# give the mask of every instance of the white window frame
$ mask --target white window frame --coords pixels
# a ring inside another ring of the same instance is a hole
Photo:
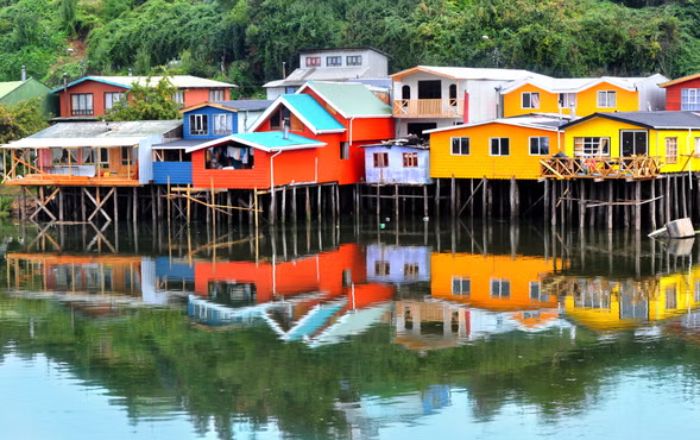
[[[402,167],[404,168],[408,168],[412,169],[414,168],[418,168],[419,164],[419,160],[418,153],[416,152],[402,152]],[[414,165],[407,166],[407,158],[410,165],[412,162]]]
[[[620,137],[619,142],[620,154],[622,157],[623,147],[623,135],[626,133],[644,133],[646,141],[646,151],[645,155],[648,155],[649,149],[649,133],[645,130],[620,130]],[[633,137],[633,155],[636,156],[640,155],[637,152],[636,137]]]
[[[361,66],[363,63],[363,56],[361,55],[350,55],[346,56],[346,65],[349,66]]]
[[[469,156],[471,153],[470,137],[450,137],[450,152],[452,156]],[[454,141],[459,139],[460,145],[460,152],[455,154],[454,149]],[[465,155],[461,153],[463,146],[466,139],[466,149],[467,151]]]
[[[542,302],[542,286],[541,282],[537,281],[532,281],[530,282],[529,283],[529,297],[532,301],[532,299],[536,299],[537,301]],[[537,291],[537,295],[533,297],[533,287],[535,287]]]
[[[694,140],[694,154],[700,156],[700,137],[695,137]]]
[[[506,137],[493,137],[489,139],[489,146],[488,144],[489,152],[489,156],[496,157],[506,157],[510,156],[510,138]],[[494,154],[492,147],[493,141],[498,140],[498,153]],[[503,155],[503,140],[507,140],[508,146],[508,153]]]
[[[328,55],[325,60],[326,62],[326,67],[342,67],[342,56],[340,55]],[[331,63],[331,60],[333,60],[333,63]]]
[[[350,157],[350,143],[346,141],[340,143],[340,159],[343,160],[348,160]]]
[[[458,296],[471,296],[471,278],[467,277],[453,276],[451,286],[451,294]],[[455,286],[456,281],[459,283],[459,291],[456,291]],[[466,290],[464,289],[465,285],[468,286]]]
[[[209,122],[207,114],[190,114],[189,117],[189,134],[192,136],[205,136],[209,134]],[[197,130],[196,128],[200,128]]]
[[[613,90],[601,90],[597,92],[597,108],[616,108],[616,102],[617,92]]]
[[[549,145],[550,138],[546,136],[530,136],[528,142],[528,148],[530,156],[548,156],[550,153],[550,143]],[[547,153],[533,153],[532,149],[533,145],[532,144],[533,140],[538,140],[538,146],[537,144],[538,151],[541,151],[542,147],[541,143],[543,139],[546,140],[547,148]]]
[[[681,108],[680,106],[681,111],[700,111],[700,88],[682,88],[681,91]]]
[[[540,93],[538,92],[522,92],[521,95],[521,108],[524,109],[539,109],[540,107]],[[525,104],[525,99],[526,95],[529,99],[529,104],[527,107]],[[535,106],[533,103],[533,96],[536,96],[537,105]]]
[[[389,156],[388,152],[383,152],[379,151],[381,152],[374,152],[372,157],[373,159],[373,168],[377,169],[381,169],[388,168],[389,166]],[[386,158],[386,161],[382,160],[382,161],[377,160],[380,155]]]
[[[559,104],[561,109],[567,109],[572,107],[576,107],[577,103],[577,97],[576,93],[560,93],[559,100]]]
[[[184,105],[184,90],[179,89],[178,88],[173,95],[173,100],[179,107],[183,107]]]
[[[489,293],[491,297],[502,298],[510,298],[512,293],[511,290],[511,282],[509,279],[499,278],[491,278],[489,284]],[[508,295],[506,296],[503,295],[503,286],[507,285],[508,289]],[[498,288],[498,292],[494,292],[494,283],[497,283]]]
[[[678,164],[678,158],[679,154],[678,149],[678,137],[673,136],[665,138],[664,142],[665,148],[665,153],[664,157],[666,164],[673,165]],[[673,156],[669,155],[669,146],[670,142],[668,141],[673,141],[675,153]],[[672,157],[673,161],[668,160]]]
[[[220,89],[219,88],[215,89],[209,89],[208,98],[209,98],[209,102],[220,102],[225,100],[225,94],[224,89]]]
[[[574,146],[574,157],[610,157],[611,151],[611,138],[603,136],[598,137],[594,136],[577,136],[573,138]],[[597,154],[587,153],[586,150],[586,145],[592,145],[594,141],[595,139],[598,145],[595,149],[600,150],[599,145],[603,139],[607,140],[607,154],[602,154],[601,150]],[[577,152],[576,149],[577,139],[582,139],[583,145],[582,152]]]
[[[305,67],[320,67],[322,64],[322,60],[320,56],[307,56],[305,59]]]
[[[71,99],[71,115],[76,116],[87,116],[94,115],[94,98],[92,93],[78,93],[70,95]]]
[[[110,111],[116,103],[124,99],[125,98],[125,94],[121,92],[104,92],[104,111]]]
[[[232,128],[232,121],[231,114],[227,113],[215,113],[213,117],[212,131],[214,135],[227,135],[231,134]],[[223,130],[221,124],[223,120]]]

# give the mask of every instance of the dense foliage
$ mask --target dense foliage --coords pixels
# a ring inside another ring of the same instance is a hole
[[[108,113],[105,119],[112,121],[164,120],[171,119],[179,119],[180,115],[178,107],[176,103],[172,98],[177,89],[164,77],[154,86],[134,85],[127,94],[127,99],[119,100]]]
[[[27,100],[12,106],[4,106],[0,105],[0,144],[1,144],[30,135],[44,128],[48,125],[45,118],[45,114],[42,111],[43,107],[37,98],[32,100]]]
[[[372,45],[390,54],[394,70],[418,64],[444,64],[525,68],[553,75],[644,74],[658,71],[672,77],[700,70],[700,1],[691,0],[276,0],[0,0],[0,79],[16,78],[20,65],[27,64],[30,73],[52,84],[87,73],[124,73],[131,68],[135,73],[148,74],[161,65],[173,73],[188,73],[231,80],[242,85],[242,93],[250,94],[266,81],[280,77],[282,62],[295,66],[299,49],[315,47]]]

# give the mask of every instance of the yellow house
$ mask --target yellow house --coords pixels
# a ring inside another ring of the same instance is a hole
[[[501,90],[504,117],[508,117],[539,113],[557,113],[581,117],[600,112],[630,111],[656,111],[665,109],[665,91],[657,85],[667,80],[664,76],[658,74],[641,78],[619,77],[579,78],[550,78],[546,77],[528,78],[513,82]]]
[[[430,134],[430,174],[432,178],[489,179],[538,179],[541,175],[540,159],[558,153],[563,145],[563,137],[558,127],[568,121],[567,119],[537,115],[495,120],[428,130],[423,133]]]
[[[557,296],[544,294],[540,280],[552,271],[553,261],[542,258],[518,256],[516,259],[509,255],[487,255],[464,253],[433,253],[431,257],[431,294],[433,298],[464,304],[473,307],[495,311],[504,311],[557,308]]]
[[[636,112],[596,113],[581,119],[574,120],[562,126],[564,133],[564,151],[567,156],[577,158],[607,158],[618,159],[646,157],[654,158],[661,173],[672,173],[700,169],[700,158],[693,157],[700,153],[700,116],[692,112],[664,112]]]

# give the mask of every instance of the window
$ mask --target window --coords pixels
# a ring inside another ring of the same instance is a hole
[[[694,302],[696,303],[700,303],[700,281],[695,281],[694,296]]]
[[[510,298],[510,281],[503,279],[492,279],[490,285],[490,294],[492,297],[505,298]]]
[[[380,260],[375,262],[375,274],[378,276],[386,276],[390,274],[390,266],[389,262],[382,260]]]
[[[675,284],[674,286],[670,286],[666,287],[665,292],[666,309],[668,310],[677,308],[677,292]]]
[[[109,150],[105,148],[100,148],[102,149],[98,149],[99,153],[97,156],[97,165],[101,168],[108,168],[109,166]]]
[[[595,156],[609,156],[610,152],[610,138],[596,137],[574,137],[574,150],[575,156],[582,156],[586,157]]]
[[[71,94],[71,115],[76,116],[93,115],[94,112],[93,107],[93,94]]]
[[[327,56],[326,59],[326,66],[333,67],[342,66],[342,57],[340,56]]]
[[[122,165],[127,166],[132,164],[132,155],[133,149],[130,147],[122,147],[121,150],[121,161]]]
[[[404,277],[407,278],[416,278],[419,274],[419,267],[417,264],[409,263],[405,263],[404,266]]]
[[[576,94],[574,93],[560,93],[559,96],[559,106],[562,108],[568,108],[575,107],[576,105]]]
[[[227,135],[231,133],[231,114],[221,113],[213,115],[213,131],[215,135]]]
[[[373,158],[374,168],[384,168],[388,167],[389,164],[388,153],[384,152],[378,152],[373,154]]]
[[[614,108],[616,105],[616,91],[598,91],[597,96],[597,106],[600,108]]]
[[[173,101],[180,107],[184,107],[184,91],[182,90],[178,90],[174,93],[173,97]]]
[[[189,118],[190,128],[189,126],[190,135],[195,135],[199,136],[208,134],[208,115],[202,114],[192,114]]]
[[[317,56],[312,56],[314,57],[306,57],[306,67],[317,67],[321,66],[321,57]]]
[[[352,55],[346,57],[346,62],[347,66],[358,66],[362,65],[362,55]]]
[[[223,89],[210,89],[209,92],[209,102],[220,102],[225,100],[225,93]]]
[[[621,148],[622,156],[646,155],[648,150],[647,147],[647,132],[642,130],[623,130],[621,133]]]
[[[700,110],[700,89],[696,88],[682,88],[681,91],[681,111],[695,111]]]
[[[470,155],[470,142],[469,138],[465,137],[460,137],[458,138],[451,138],[452,152],[453,155]]]
[[[350,154],[349,147],[349,142],[341,142],[340,145],[340,158],[341,160],[345,160],[349,159]]]
[[[549,137],[530,137],[529,140],[530,155],[549,155]]]
[[[450,107],[455,107],[458,105],[457,94],[457,85],[455,84],[450,84],[448,88],[448,96],[449,98],[448,102]]]
[[[470,278],[452,277],[452,294],[455,295],[465,296],[469,296],[471,291],[471,282]]]
[[[403,153],[402,158],[403,156],[403,167],[406,168],[413,168],[418,167],[418,156],[416,152],[406,152],[408,153]]]
[[[700,155],[700,137],[696,137],[695,139],[694,137],[694,154],[696,155]]]
[[[539,92],[524,92],[521,96],[521,103],[523,109],[538,109],[540,104],[540,97]]]
[[[122,93],[118,93],[108,92],[104,94],[104,107],[105,111],[108,111],[112,109],[114,105],[115,104],[123,99],[125,95]]]
[[[491,138],[490,143],[490,152],[492,156],[509,156],[509,138]]]
[[[666,164],[676,164],[678,158],[677,141],[677,137],[670,137],[666,139]]]
[[[535,281],[529,283],[529,287],[530,299],[534,301],[538,301],[543,302],[547,300],[546,295],[543,295],[542,288],[540,282]]]

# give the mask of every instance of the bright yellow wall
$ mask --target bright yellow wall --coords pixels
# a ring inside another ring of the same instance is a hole
[[[559,113],[558,94],[549,92],[530,84],[524,84],[524,85],[504,95],[503,96],[503,111],[504,117],[508,117],[536,113]],[[528,92],[539,92],[540,96],[540,103],[539,108],[533,109],[526,109],[522,108],[522,94]]]
[[[541,174],[540,160],[548,156],[530,156],[529,151],[529,138],[533,136],[549,137],[550,155],[558,153],[557,133],[539,129],[522,127],[494,122],[482,125],[467,127],[461,127],[445,131],[430,134],[430,169],[431,177],[438,178],[471,178],[508,179],[514,176],[518,179],[538,179]],[[490,156],[490,139],[494,137],[506,137],[510,139],[510,156]],[[470,137],[470,154],[465,156],[452,155],[451,137]]]
[[[431,293],[433,297],[467,304],[474,307],[492,310],[509,310],[547,308],[556,307],[557,301],[556,296],[550,296],[544,303],[530,298],[530,282],[539,282],[542,275],[552,272],[552,261],[539,258],[519,256],[515,258],[508,256],[485,255],[462,253],[433,253],[431,257]],[[506,298],[490,297],[490,283],[492,279],[506,279],[510,281],[510,296]],[[470,296],[453,295],[452,290],[453,277],[469,278],[471,282],[471,292]]]
[[[689,155],[693,153],[695,146],[695,138],[700,136],[700,130],[689,131],[685,130],[649,130],[645,128],[601,117],[596,117],[565,129],[564,138],[564,152],[573,158],[574,152],[574,137],[609,137],[611,145],[610,152],[612,158],[619,158],[621,153],[620,146],[621,134],[622,130],[644,130],[648,131],[649,155],[659,161],[661,173],[672,173],[691,170],[692,171],[700,170],[700,158],[689,159]],[[666,138],[677,137],[678,153],[676,164],[667,162],[666,151]]]

